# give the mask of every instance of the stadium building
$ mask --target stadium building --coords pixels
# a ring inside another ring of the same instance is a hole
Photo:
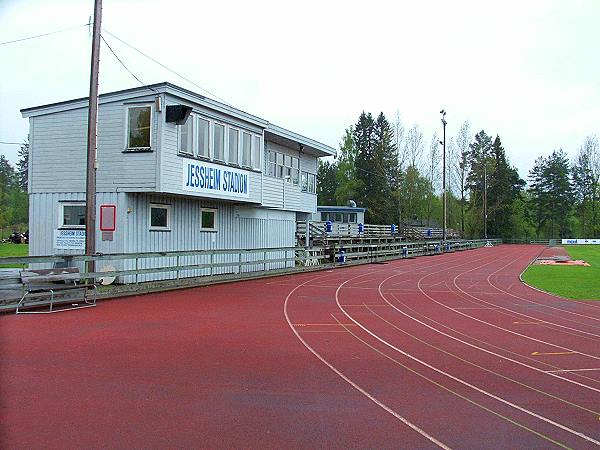
[[[317,212],[316,182],[317,158],[336,154],[333,148],[270,123],[263,119],[169,83],[158,84],[103,94],[99,99],[97,166],[97,251],[103,253],[132,253],[188,250],[287,247],[295,246],[296,221],[305,220]],[[30,202],[30,255],[83,254],[85,244],[85,195],[88,97],[24,109],[21,114],[30,120],[29,192]],[[189,270],[187,276],[203,275],[202,270]],[[146,280],[168,277],[168,275],[146,275]],[[146,261],[157,267],[161,259]]]

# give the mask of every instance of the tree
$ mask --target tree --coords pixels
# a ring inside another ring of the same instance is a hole
[[[378,188],[380,189],[381,201],[383,208],[379,214],[379,223],[383,223],[387,224],[396,222],[399,211],[399,198],[398,194],[400,181],[400,173],[398,153],[395,141],[394,130],[382,112],[377,117],[374,127],[375,147],[375,159],[381,166],[382,179],[378,180]]]
[[[363,111],[359,117],[358,121],[354,127],[352,136],[354,144],[356,147],[355,170],[356,179],[359,180],[362,189],[358,191],[356,201],[361,205],[367,208],[365,219],[368,224],[373,219],[374,207],[377,202],[374,195],[376,190],[374,186],[375,179],[383,174],[376,172],[375,154],[374,123],[372,115]]]
[[[19,185],[22,191],[27,192],[28,190],[28,179],[29,157],[29,138],[27,138],[21,146],[18,155],[19,158],[17,164],[18,179]]]
[[[433,198],[438,190],[440,178],[440,153],[439,149],[440,143],[437,133],[434,133],[431,141],[429,153],[428,176],[430,185],[429,194],[427,200],[427,225],[430,227],[433,210]]]
[[[361,187],[361,183],[356,174],[355,164],[357,152],[353,137],[353,128],[352,126],[345,130],[345,133],[340,144],[340,152],[337,165],[335,198],[338,205],[344,205],[350,200],[357,200],[357,195]]]
[[[468,156],[469,171],[466,180],[466,185],[469,192],[469,204],[468,208],[471,212],[473,221],[470,227],[471,234],[482,235],[486,225],[486,218],[484,218],[485,200],[486,202],[485,194],[488,178],[491,174],[493,167],[490,163],[490,159],[492,147],[492,139],[482,129],[475,137],[474,141],[470,144]]]
[[[467,184],[467,176],[469,172],[469,156],[471,141],[470,123],[466,120],[462,125],[457,136],[455,150],[451,152],[451,155],[450,170],[456,180],[458,197],[460,206],[461,232],[464,236],[465,228],[465,214],[466,206]],[[449,147],[454,150],[454,146]]]
[[[28,208],[27,202],[28,198],[27,193],[22,191],[19,186],[18,174],[9,162],[4,155],[0,155],[0,235],[5,234],[5,231],[11,231],[11,229],[22,229],[27,226]]]
[[[556,237],[567,237],[570,231],[570,222],[574,197],[574,193],[570,178],[570,167],[567,155],[559,149],[546,158],[541,157],[536,160],[534,167],[530,172],[530,202],[534,215],[537,236]]]
[[[572,168],[573,183],[581,227],[581,231],[584,235],[594,237],[600,235],[600,227],[598,215],[600,195],[600,147],[597,136],[587,136],[579,150],[575,161]]]
[[[488,235],[496,237],[509,238],[513,236],[514,232],[514,225],[512,220],[515,204],[525,183],[520,177],[517,170],[509,165],[506,155],[499,136],[496,136],[491,149],[490,157],[493,168],[491,175],[489,178],[487,206],[488,214]]]
[[[337,167],[335,163],[331,163],[327,161],[318,160],[317,179],[317,203],[320,205],[335,205],[336,201],[335,194],[337,182],[336,179]]]

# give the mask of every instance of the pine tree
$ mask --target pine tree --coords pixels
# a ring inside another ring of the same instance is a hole
[[[484,206],[486,186],[493,171],[493,165],[491,160],[492,142],[491,138],[482,129],[475,137],[474,141],[469,147],[470,149],[468,157],[469,172],[466,181],[466,185],[469,192],[469,204],[468,208],[472,215],[473,221],[470,228],[472,234],[482,235],[485,227]]]
[[[514,210],[514,202],[518,198],[525,183],[520,177],[517,170],[509,165],[506,155],[499,136],[497,135],[491,148],[490,161],[493,168],[489,177],[487,194],[488,212],[488,235],[493,237],[510,238],[514,234],[513,225],[511,220]]]
[[[337,184],[336,176],[337,172],[337,164],[326,161],[318,160],[317,179],[317,205],[336,205],[336,200],[335,195]]]
[[[357,154],[357,149],[353,137],[353,128],[352,126],[345,130],[345,133],[340,144],[340,151],[337,167],[335,197],[338,205],[344,205],[350,200],[358,201],[357,195],[361,188],[361,181],[357,178],[355,165]]]

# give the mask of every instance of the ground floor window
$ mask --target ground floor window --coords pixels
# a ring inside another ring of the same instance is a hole
[[[217,210],[210,208],[201,208],[201,231],[216,231],[217,227],[217,221],[216,223],[217,215]]]
[[[62,202],[60,208],[60,223],[61,227],[66,228],[84,228],[85,226],[86,206],[85,202]]]
[[[164,204],[150,204],[149,215],[149,229],[157,231],[166,231],[170,230],[170,212],[171,206]]]

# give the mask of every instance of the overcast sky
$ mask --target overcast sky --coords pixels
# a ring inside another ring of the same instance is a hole
[[[455,135],[463,121],[469,120],[474,132],[484,129],[489,135],[499,134],[512,164],[525,176],[536,158],[560,147],[573,156],[587,134],[600,134],[600,1],[394,1],[236,1],[103,0],[103,27],[236,107],[337,148],[345,128],[356,122],[361,111],[382,112],[392,121],[397,109],[406,127],[418,122],[424,132],[427,147],[434,131],[441,133],[439,109],[447,110],[448,136]],[[87,26],[75,30],[0,47],[0,141],[22,141],[28,133],[28,121],[21,118],[19,109],[88,95],[91,40]],[[93,0],[0,0],[0,42],[85,24],[93,11]],[[106,35],[107,41],[131,71],[145,84],[166,81],[206,94]],[[100,92],[108,92],[140,85],[103,45],[101,51]],[[15,162],[18,147],[0,144],[0,152]]]

